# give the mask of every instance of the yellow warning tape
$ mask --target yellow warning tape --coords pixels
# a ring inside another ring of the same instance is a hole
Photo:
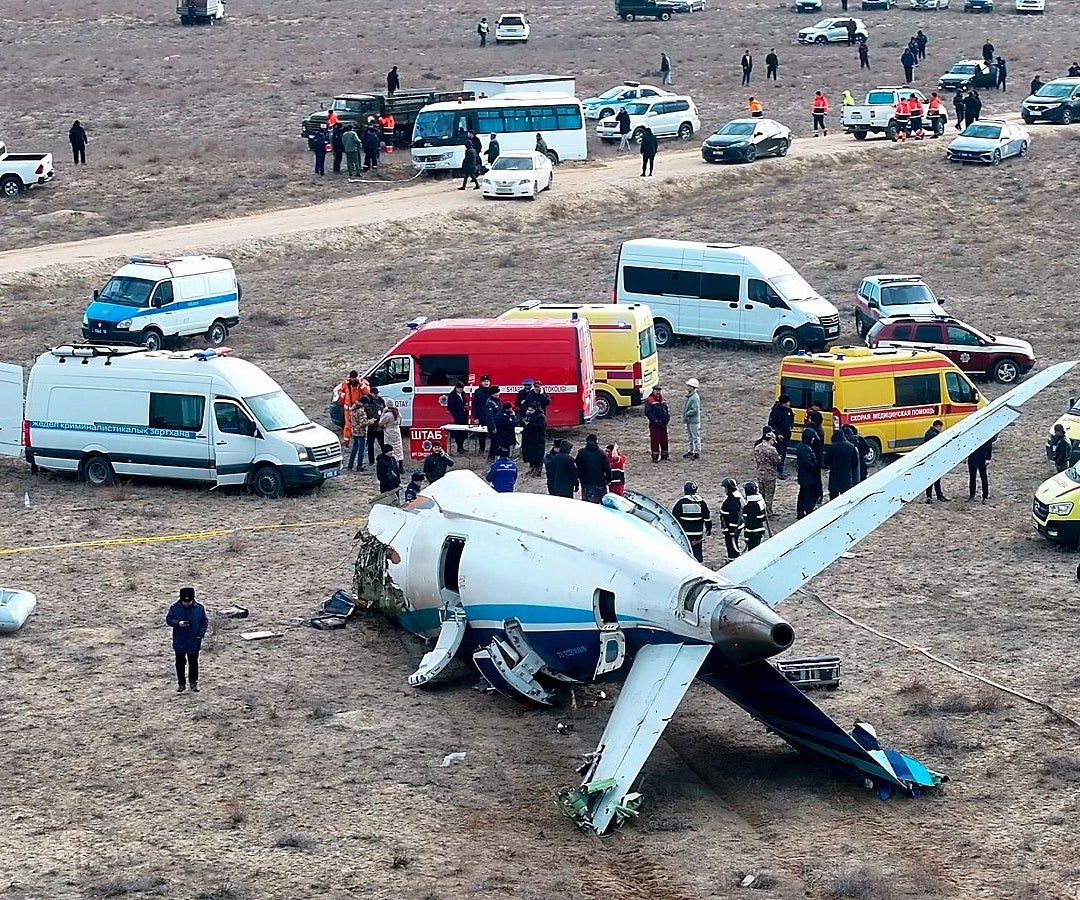
[[[0,556],[12,555],[40,551],[54,551],[61,550],[95,548],[192,540],[227,536],[233,533],[317,527],[329,527],[347,525],[361,525],[367,521],[366,517],[352,517],[343,519],[295,523],[237,526],[232,528],[175,534],[95,540],[10,548],[0,548]]]

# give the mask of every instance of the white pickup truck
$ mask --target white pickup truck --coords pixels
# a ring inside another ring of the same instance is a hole
[[[0,197],[7,198],[15,197],[30,187],[46,183],[54,177],[53,159],[50,153],[42,154],[38,153],[18,154],[8,153],[4,143],[0,141]]]
[[[902,97],[915,96],[921,101],[925,109],[928,105],[927,99],[920,91],[905,87],[879,87],[868,92],[863,105],[842,106],[841,123],[845,132],[853,134],[856,140],[865,140],[869,133],[883,133],[889,140],[895,140],[895,107]],[[946,103],[942,102],[940,110],[942,130],[947,122]],[[928,117],[924,123],[924,128],[929,129],[930,124]]]

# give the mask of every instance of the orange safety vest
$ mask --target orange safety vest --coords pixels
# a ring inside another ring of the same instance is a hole
[[[755,99],[756,100],[749,101],[749,110],[751,113],[763,111],[763,106],[761,102]]]
[[[932,97],[928,103],[928,108],[931,116],[933,116],[940,111],[941,101],[939,97]]]
[[[909,102],[906,98],[902,98],[897,104],[895,109],[895,113],[898,118],[905,118],[909,117],[911,111]]]
[[[828,110],[828,102],[826,97],[822,95],[823,96],[815,96],[813,103],[813,112],[816,114],[827,114]]]
[[[923,107],[921,101],[914,97],[911,97],[908,102],[909,106],[909,111],[912,116],[917,116],[921,117],[923,113]]]
[[[339,118],[336,111],[331,110],[328,116],[328,122],[327,120],[328,127],[332,127],[339,122]]]

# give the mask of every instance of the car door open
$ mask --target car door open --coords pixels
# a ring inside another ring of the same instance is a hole
[[[247,412],[235,401],[217,398],[214,403],[214,424],[213,449],[216,472],[216,481],[219,486],[230,485],[240,485],[245,484],[252,462],[258,454],[259,433],[257,425]]]

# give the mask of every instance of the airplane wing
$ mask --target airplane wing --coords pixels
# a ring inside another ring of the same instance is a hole
[[[1074,368],[1076,360],[1050,366],[899,460],[891,464],[723,568],[723,577],[754,592],[770,606],[776,606],[896,513],[905,503],[918,498],[927,488],[1019,417],[1019,406]]]
[[[637,799],[628,792],[712,648],[708,645],[657,644],[644,646],[636,655],[580,788],[564,792],[555,799],[561,809],[578,823],[579,827],[603,834],[611,825],[635,814]]]

